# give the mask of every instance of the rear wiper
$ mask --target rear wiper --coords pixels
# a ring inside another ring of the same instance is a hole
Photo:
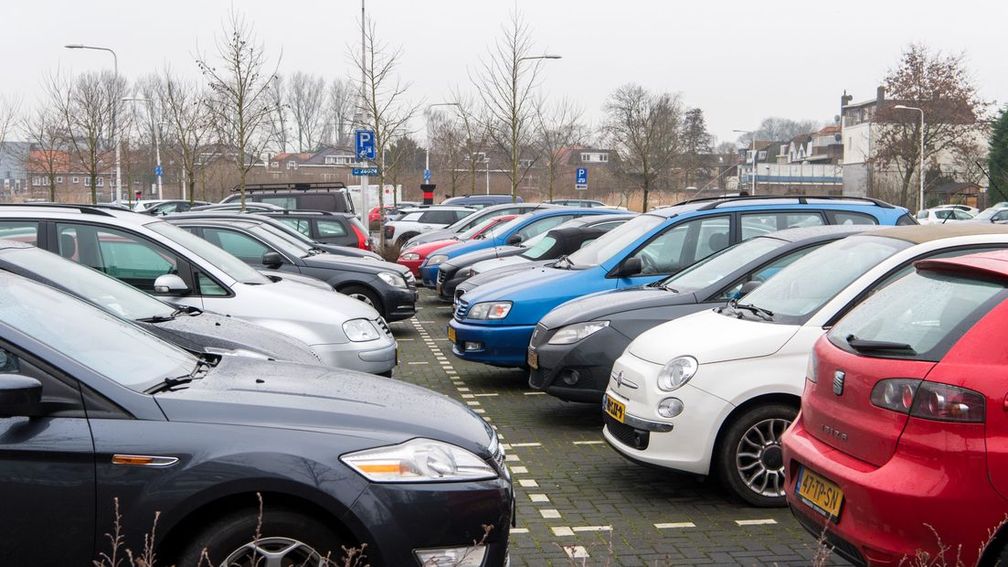
[[[912,354],[916,354],[916,351],[909,344],[889,341],[881,341],[858,338],[852,334],[845,338],[846,342],[853,348],[858,351],[863,352],[890,351],[903,351]]]
[[[207,374],[212,364],[206,359],[200,358],[193,370],[190,374],[183,376],[166,378],[159,383],[143,391],[148,394],[153,394],[165,391],[170,391],[176,388],[190,383],[195,380],[202,379]]]

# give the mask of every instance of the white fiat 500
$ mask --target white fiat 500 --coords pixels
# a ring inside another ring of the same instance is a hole
[[[784,464],[779,439],[798,412],[808,358],[815,340],[848,310],[879,288],[912,271],[912,262],[925,258],[954,256],[995,248],[1008,248],[1008,232],[1003,227],[963,224],[897,227],[852,236],[809,253],[733,304],[669,321],[638,336],[614,364],[604,401],[605,421],[604,436],[611,446],[632,460],[699,475],[717,475],[731,492],[751,504],[761,506],[784,505]],[[870,354],[888,346],[848,337],[851,347]]]

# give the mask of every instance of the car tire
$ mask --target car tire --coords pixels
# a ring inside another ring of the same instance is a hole
[[[780,444],[781,436],[797,415],[797,408],[783,403],[768,403],[749,408],[735,418],[727,425],[718,447],[717,460],[717,473],[727,489],[734,495],[751,505],[759,507],[777,507],[786,505],[785,494],[784,464]]]
[[[258,509],[247,509],[233,513],[209,524],[187,542],[185,548],[178,557],[177,565],[257,565],[265,559],[264,553],[272,553],[283,557],[282,565],[322,564],[320,560],[328,555],[337,565],[344,552],[342,548],[349,543],[316,518],[285,509],[267,509],[262,512],[258,543],[261,553],[256,553],[252,547],[260,519]],[[210,558],[209,564],[203,557]]]
[[[412,238],[420,234],[415,232],[411,232],[401,235],[396,241],[396,245],[401,249],[406,243],[408,241]]]
[[[339,291],[344,294],[363,302],[371,306],[377,311],[384,316],[386,315],[383,308],[383,303],[377,293],[373,290],[367,287],[360,285],[352,285],[341,288]]]

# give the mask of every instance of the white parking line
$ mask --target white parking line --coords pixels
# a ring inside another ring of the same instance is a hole
[[[481,405],[480,402],[476,401],[466,401],[466,404],[470,406],[477,407]]]
[[[564,550],[568,557],[572,559],[585,559],[590,557],[585,547],[580,545],[576,546],[564,546]]]
[[[573,444],[576,445],[597,445],[606,443],[602,440],[592,440],[588,441],[574,441]]]
[[[478,393],[480,394],[475,394],[476,397],[496,397],[500,395],[497,393]]]
[[[532,479],[519,479],[519,484],[521,487],[528,488],[537,487],[539,486],[536,480]]]
[[[426,365],[429,363],[426,361],[411,361],[407,363],[410,365]]]
[[[510,530],[510,534],[514,535],[515,534],[526,534],[529,532],[528,528],[511,528]]]
[[[527,396],[538,395],[545,395],[545,392],[524,392],[523,394]]]
[[[551,527],[551,531],[553,532],[554,536],[561,536],[559,537],[568,536],[573,536],[573,532],[571,528],[562,526],[555,527]]]
[[[506,454],[505,459],[505,461],[520,461],[520,459],[517,455],[513,454]]]
[[[540,447],[542,443],[536,442],[524,442],[522,443],[512,443],[511,446],[514,447]]]
[[[538,503],[546,502],[550,501],[546,494],[529,494],[530,501]]]
[[[740,526],[765,525],[772,525],[778,523],[773,519],[752,519],[748,520],[736,520],[735,523]]]
[[[561,515],[558,510],[554,509],[540,509],[539,512],[544,519],[557,519],[561,517]]]
[[[465,387],[461,387],[457,389],[461,392],[469,392],[470,390],[469,388]]]
[[[654,523],[655,528],[660,529],[673,529],[690,528],[694,528],[697,526],[692,522],[675,522],[671,523]]]
[[[513,474],[527,474],[528,471],[526,466],[513,466],[513,467],[509,467],[510,472]]]
[[[475,396],[476,395],[463,393],[461,396],[464,399],[471,399],[475,397]]]
[[[573,527],[572,531],[576,533],[579,532],[590,532],[611,531],[612,527],[608,525],[604,526],[587,526]]]

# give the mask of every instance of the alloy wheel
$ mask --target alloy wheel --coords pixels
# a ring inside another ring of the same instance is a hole
[[[285,537],[268,537],[252,541],[235,550],[221,563],[221,567],[289,567],[312,566],[322,567],[330,562],[309,545],[294,539]]]
[[[789,419],[775,418],[768,418],[753,424],[742,436],[736,449],[736,469],[741,479],[752,491],[761,496],[773,498],[785,496],[784,463],[781,446],[781,436],[791,423]]]

